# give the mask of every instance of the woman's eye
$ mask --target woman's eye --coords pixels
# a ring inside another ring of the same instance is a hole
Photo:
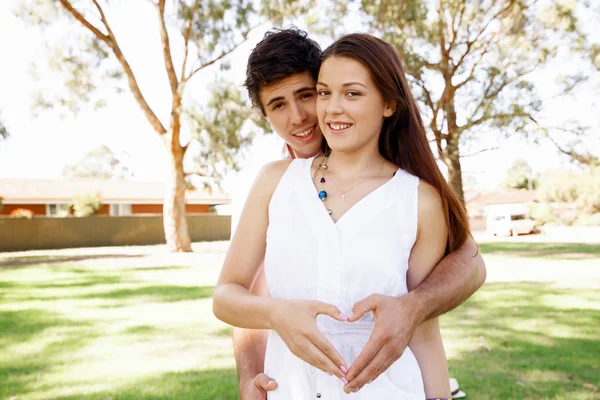
[[[321,90],[317,92],[319,96],[325,96],[329,94],[329,92],[325,90]]]
[[[356,92],[352,91],[354,92],[348,92],[347,95],[349,97],[355,97],[360,95],[360,93]]]

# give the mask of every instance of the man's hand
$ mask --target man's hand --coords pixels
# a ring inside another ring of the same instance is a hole
[[[277,388],[277,382],[266,375],[264,373],[260,373],[250,382],[246,385],[240,385],[240,400],[266,400],[268,391],[271,391]]]
[[[320,314],[327,315],[339,321],[345,321],[349,318],[342,314],[336,306],[318,301],[296,300],[281,300],[273,314],[273,328],[279,335],[291,352],[299,358],[311,365],[321,370],[337,376],[342,382],[347,383],[344,373],[348,366],[336,349],[317,327],[315,318]]]
[[[375,319],[375,326],[367,343],[345,376],[351,382],[344,386],[345,393],[357,392],[366,384],[374,380],[397,360],[400,358],[411,339],[415,330],[422,321],[418,318],[419,308],[415,309],[415,305],[410,294],[400,297],[395,297],[373,294],[355,304],[348,322],[354,322],[361,318],[366,312],[372,311]]]

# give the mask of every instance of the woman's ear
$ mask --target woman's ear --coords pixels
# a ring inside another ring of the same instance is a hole
[[[396,101],[394,100],[390,100],[392,101],[387,102],[385,106],[384,113],[384,117],[387,117],[385,118],[392,116],[396,110]]]

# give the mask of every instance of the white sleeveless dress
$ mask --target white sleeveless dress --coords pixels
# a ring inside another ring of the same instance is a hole
[[[335,305],[348,316],[355,302],[375,293],[393,296],[401,296],[407,293],[406,277],[410,252],[416,237],[419,178],[399,169],[394,177],[358,202],[335,223],[328,214],[313,184],[310,170],[312,159],[295,159],[290,165],[273,194],[269,207],[269,222],[264,266],[270,294],[273,298],[317,300]],[[268,393],[268,400],[305,400],[310,399],[335,400],[348,398],[370,400],[423,400],[425,396],[420,369],[412,352],[407,348],[401,358],[370,384],[366,385],[357,393],[347,395],[343,391],[343,383],[337,378],[314,368],[292,354],[275,330],[270,332],[265,358],[265,373],[278,382],[278,388]],[[340,322],[323,315],[317,316],[317,326],[332,343],[348,365],[352,365],[366,343],[374,326],[374,316],[370,312],[355,323]]]

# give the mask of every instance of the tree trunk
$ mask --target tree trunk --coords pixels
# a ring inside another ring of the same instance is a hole
[[[462,171],[458,146],[458,142],[454,145],[449,144],[447,149],[448,155],[446,164],[448,168],[449,182],[451,186],[463,204],[464,206],[464,197],[462,175]]]
[[[169,172],[166,184],[165,197],[163,207],[163,219],[166,242],[169,249],[175,252],[191,252],[191,241],[189,235],[186,218],[185,179],[183,164],[184,152],[182,147],[179,142],[179,132],[175,131],[179,129],[179,125],[169,131],[164,137],[164,141],[167,151]]]
[[[454,92],[449,92],[448,99],[444,105],[448,128],[447,142],[445,162],[448,168],[449,182],[462,203],[465,206],[462,177],[462,171],[460,159],[459,143],[460,135],[457,124],[457,119],[454,100]],[[447,85],[451,85],[450,81],[447,81]]]

